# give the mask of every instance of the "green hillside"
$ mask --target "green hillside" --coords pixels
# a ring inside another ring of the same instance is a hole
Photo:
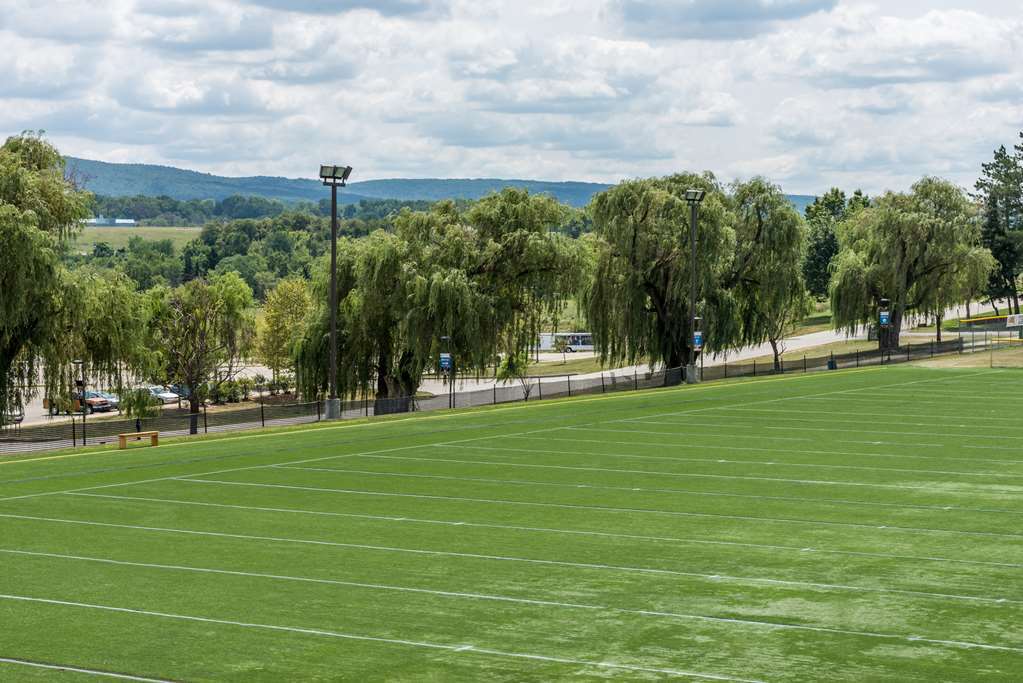
[[[115,197],[143,195],[148,196],[168,196],[178,200],[207,199],[221,200],[234,195],[258,196],[287,202],[306,201],[317,202],[327,196],[327,191],[317,180],[265,176],[243,177],[226,177],[166,166],[146,164],[122,164],[68,157],[68,166],[80,179],[84,186],[95,194]],[[578,207],[588,204],[593,195],[608,188],[606,184],[582,182],[559,182],[513,179],[384,179],[354,182],[342,193],[342,201],[348,205],[366,199],[390,199],[407,200],[477,199],[507,187],[523,187],[534,193],[548,193],[564,203]],[[811,196],[791,195],[790,199],[801,212],[814,200]]]

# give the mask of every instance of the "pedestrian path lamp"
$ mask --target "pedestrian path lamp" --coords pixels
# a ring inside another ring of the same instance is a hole
[[[319,175],[324,185],[331,187],[331,217],[330,312],[329,355],[329,396],[325,409],[325,419],[341,419],[340,400],[338,396],[337,381],[337,278],[338,188],[345,186],[352,171],[351,166],[321,165]]]
[[[706,191],[698,189],[686,190],[685,197],[690,206],[689,244],[690,248],[690,277],[689,328],[691,336],[689,342],[690,352],[686,370],[686,382],[693,385],[699,381],[696,366],[696,359],[703,346],[703,334],[698,329],[696,310],[697,284],[696,242],[699,207],[705,196]]]

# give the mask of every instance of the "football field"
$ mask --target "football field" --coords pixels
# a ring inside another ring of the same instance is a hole
[[[1023,371],[889,367],[533,403],[190,442],[140,449],[0,462],[0,680],[287,681],[318,680],[544,681],[570,679],[737,681],[1020,681],[1023,667]]]

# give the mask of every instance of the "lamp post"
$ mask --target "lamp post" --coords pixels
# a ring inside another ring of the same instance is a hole
[[[702,331],[697,330],[696,304],[697,290],[696,253],[696,242],[699,205],[704,199],[706,192],[700,189],[691,189],[686,191],[685,198],[690,206],[690,228],[689,232],[690,252],[690,300],[689,313],[690,347],[691,351],[686,368],[686,383],[691,384],[698,383],[699,379],[697,375],[696,360],[697,354],[702,349],[703,341]]]
[[[337,242],[338,222],[337,203],[338,187],[344,187],[352,171],[351,166],[321,165],[319,175],[324,185],[331,187],[331,260],[330,309],[329,360],[329,395],[325,408],[325,419],[341,419],[341,409],[337,386]]]

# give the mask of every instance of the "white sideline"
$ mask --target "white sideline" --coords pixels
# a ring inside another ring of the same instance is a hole
[[[712,448],[719,450],[751,452],[763,452],[789,454],[807,454],[902,459],[931,460],[943,460],[992,464],[1023,464],[1023,460],[1009,460],[990,458],[962,458],[951,456],[934,456],[886,453],[874,453],[855,451],[840,451],[777,449],[771,448],[709,445],[699,444],[654,442],[646,441],[611,441],[599,439],[561,438],[547,435],[540,437],[509,435],[508,438],[523,439],[542,439],[546,441],[553,441],[577,443],[590,443],[610,445],[625,445],[655,447],[660,449],[673,448],[703,449]],[[674,460],[674,458],[662,457],[656,459]],[[591,455],[600,455],[600,453],[591,453]],[[572,429],[570,426],[562,429]],[[627,430],[620,433],[629,433]]]
[[[24,666],[48,670],[71,672],[94,676],[133,681],[141,683],[174,683],[165,679],[156,679],[128,674],[124,674],[90,669],[67,665],[58,665],[5,657],[0,657],[0,663],[4,663]]]
[[[588,489],[633,492],[684,494],[705,497],[719,497],[813,503],[906,509],[1007,514],[1023,515],[1023,510],[1019,511],[935,505],[888,503],[873,501],[855,501],[842,499],[812,498],[789,496],[771,496],[725,492],[696,491],[685,489],[649,488],[630,486],[615,486],[574,482],[553,482],[530,480],[518,480],[421,474],[333,468],[321,468],[281,465],[273,469],[327,472],[342,474],[352,474],[432,479],[457,481],[554,487],[574,489]],[[488,461],[470,461],[394,456],[367,456],[375,459],[379,458],[392,460],[465,463],[483,464]],[[90,495],[85,493],[67,495]]]
[[[908,590],[753,577],[740,577],[723,574],[709,574],[676,570],[542,559],[497,555],[379,546],[363,544],[242,534],[157,527],[20,515],[2,514],[0,517],[26,520],[109,528],[117,528],[152,532],[295,544],[440,557],[454,557],[479,560],[508,562],[628,573],[683,577],[705,581],[821,590],[826,591],[888,594],[940,600],[953,600],[997,604],[1023,604],[1023,600]]]
[[[465,653],[585,666],[591,666],[619,670],[654,673],[739,683],[761,683],[763,682],[714,674],[605,662],[572,659],[560,657],[502,651],[461,644],[455,645],[351,634],[318,629],[255,623],[112,606],[7,594],[0,594],[0,599],[107,611],[202,623],[233,626],[336,638],[340,639],[424,648],[459,653]]]
[[[591,505],[507,500],[374,491],[248,482],[186,478],[180,478],[175,481],[206,484],[253,487],[383,497],[396,497],[435,500],[554,508],[664,515],[665,516],[696,517],[777,523],[847,527],[879,530],[1005,538],[1023,538],[1023,534],[939,529],[815,520],[806,520],[790,518],[775,518],[660,510],[640,508],[627,508]],[[19,517],[16,515],[0,514],[0,518],[7,517]]]
[[[342,586],[387,591],[420,594],[449,598],[501,602],[534,606],[599,611],[649,617],[658,617],[767,628],[774,630],[794,630],[883,639],[904,640],[972,649],[981,649],[1023,652],[1023,648],[965,641],[960,641],[830,627],[817,626],[664,611],[623,608],[606,605],[567,602],[537,598],[520,598],[509,596],[453,591],[446,591],[412,587],[254,572],[188,566],[126,561],[104,558],[11,549],[0,549],[0,553],[6,554],[90,562],[123,566],[233,576],[325,585]]]
[[[257,506],[173,499],[86,493],[66,494],[74,496],[181,505],[187,505],[225,509],[361,519],[375,521],[497,529],[528,532],[586,536],[700,545],[713,545],[838,555],[887,559],[988,566],[1023,569],[1023,563],[1013,563],[926,556],[905,555],[859,551],[836,550],[816,547],[790,546],[744,542],[629,534],[609,532],[497,524],[459,520],[455,521],[393,516]]]
[[[850,470],[880,472],[895,472],[917,474],[930,474],[1023,479],[1023,473],[973,472],[879,467],[859,465],[844,465],[821,463],[794,463],[786,462],[737,460],[717,458],[691,458],[677,457],[670,459],[680,463],[733,464],[754,465],[768,467],[794,467]],[[447,447],[466,449],[495,450],[557,454],[570,454],[570,452],[538,449],[523,449],[503,447],[472,446],[443,443],[433,445],[440,448]],[[590,456],[629,457],[636,455],[627,453],[589,453]],[[662,472],[652,472],[652,474],[670,474]],[[358,457],[373,457],[368,455]],[[782,452],[793,453],[787,450]]]

